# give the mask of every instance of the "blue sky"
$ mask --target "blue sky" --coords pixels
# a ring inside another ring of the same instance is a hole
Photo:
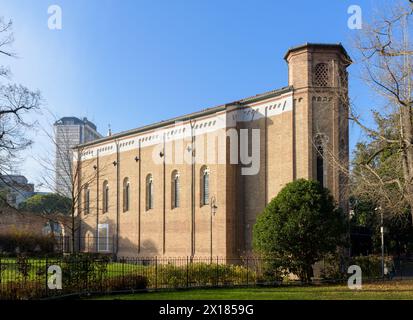
[[[378,3],[372,0],[254,1],[211,0],[205,1],[177,0],[173,1],[81,0],[60,1],[54,0],[0,0],[0,16],[13,19],[15,38],[14,49],[19,55],[18,59],[2,59],[0,63],[11,66],[15,81],[42,92],[46,107],[58,117],[67,116],[87,117],[96,123],[100,132],[106,134],[109,123],[114,132],[118,132],[274,89],[287,85],[287,67],[283,57],[289,47],[307,42],[341,42],[352,55],[351,39],[358,31],[347,28],[347,8],[355,3],[363,9],[363,19],[367,19]],[[33,157],[51,147],[41,133],[33,134],[35,141],[20,171],[36,183],[41,170]],[[351,94],[362,112],[371,108],[367,91],[357,78],[357,65],[350,68],[350,84]],[[48,6],[58,4],[62,8],[63,30],[48,30]],[[46,113],[36,118],[44,127],[52,121],[51,116]],[[360,138],[360,133],[355,126],[351,126],[351,145]]]

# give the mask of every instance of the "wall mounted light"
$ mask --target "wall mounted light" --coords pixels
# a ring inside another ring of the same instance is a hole
[[[137,162],[141,159],[137,156],[134,158],[135,162]]]
[[[117,161],[113,161],[113,165],[116,166],[117,166]]]

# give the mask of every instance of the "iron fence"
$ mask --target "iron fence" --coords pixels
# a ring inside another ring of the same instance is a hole
[[[207,287],[223,287],[269,285],[281,285],[286,279],[273,269],[277,260],[251,257],[232,259],[216,257],[186,257],[168,258],[160,257],[112,259],[114,257],[89,254],[70,255],[53,258],[0,257],[0,299],[31,299],[48,298],[71,294],[102,293],[147,290]],[[398,259],[395,268],[398,279],[408,278],[413,272],[413,261],[409,259],[402,260]],[[348,277],[339,277],[335,278],[318,276],[314,280],[320,282],[329,282],[346,281]],[[381,276],[377,273],[363,274],[363,281]],[[380,266],[374,261],[373,270],[380,270]]]

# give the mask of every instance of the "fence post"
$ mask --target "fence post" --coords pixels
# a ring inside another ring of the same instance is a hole
[[[121,259],[121,263],[122,269],[121,268],[122,274],[122,284],[125,288],[125,279],[124,274],[125,274],[124,270],[125,260],[123,259]]]
[[[246,268],[247,274],[246,278],[247,276],[247,282],[246,280],[247,287],[249,284],[249,264],[248,255],[246,258]]]
[[[158,267],[157,256],[155,256],[155,290],[157,290],[157,271]]]
[[[219,265],[218,267],[219,262],[218,259],[219,259],[217,255],[217,259],[216,262],[217,260],[216,269],[216,285],[218,288],[219,280]]]
[[[186,268],[186,286],[188,289],[189,285],[189,258],[187,255]]]
[[[46,295],[47,297],[49,292],[48,288],[49,290],[48,285],[48,260],[46,256],[45,263],[45,283]]]

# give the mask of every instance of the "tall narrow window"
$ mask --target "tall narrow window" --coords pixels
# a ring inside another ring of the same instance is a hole
[[[203,167],[201,170],[201,205],[208,205],[209,203],[209,188],[210,172],[208,168],[207,167]]]
[[[329,84],[329,69],[327,64],[325,63],[320,63],[316,65],[314,71],[314,85],[316,86],[323,87],[327,87]]]
[[[125,212],[129,211],[130,201],[130,186],[129,179],[127,178],[125,178],[123,182],[123,212]]]
[[[172,182],[171,180],[172,188],[172,193],[171,191],[172,199],[172,208],[178,208],[180,205],[180,193],[179,195],[180,189],[180,184],[179,175],[178,171],[174,170],[172,174]]]
[[[108,224],[98,224],[98,248],[97,248],[99,252],[105,252],[109,251],[109,228]]]
[[[322,145],[318,145],[317,148],[317,160],[316,164],[317,168],[317,179],[322,186],[324,186],[324,153]]]
[[[104,181],[103,186],[103,198],[102,196],[103,203],[103,213],[107,213],[109,208],[109,189],[108,182],[106,181]]]
[[[88,185],[85,186],[84,199],[84,212],[85,214],[89,214],[90,212],[90,190]]]
[[[146,180],[146,210],[148,210],[153,209],[154,205],[153,199],[154,195],[153,191],[154,187],[153,186],[153,178],[151,174],[148,174]]]

